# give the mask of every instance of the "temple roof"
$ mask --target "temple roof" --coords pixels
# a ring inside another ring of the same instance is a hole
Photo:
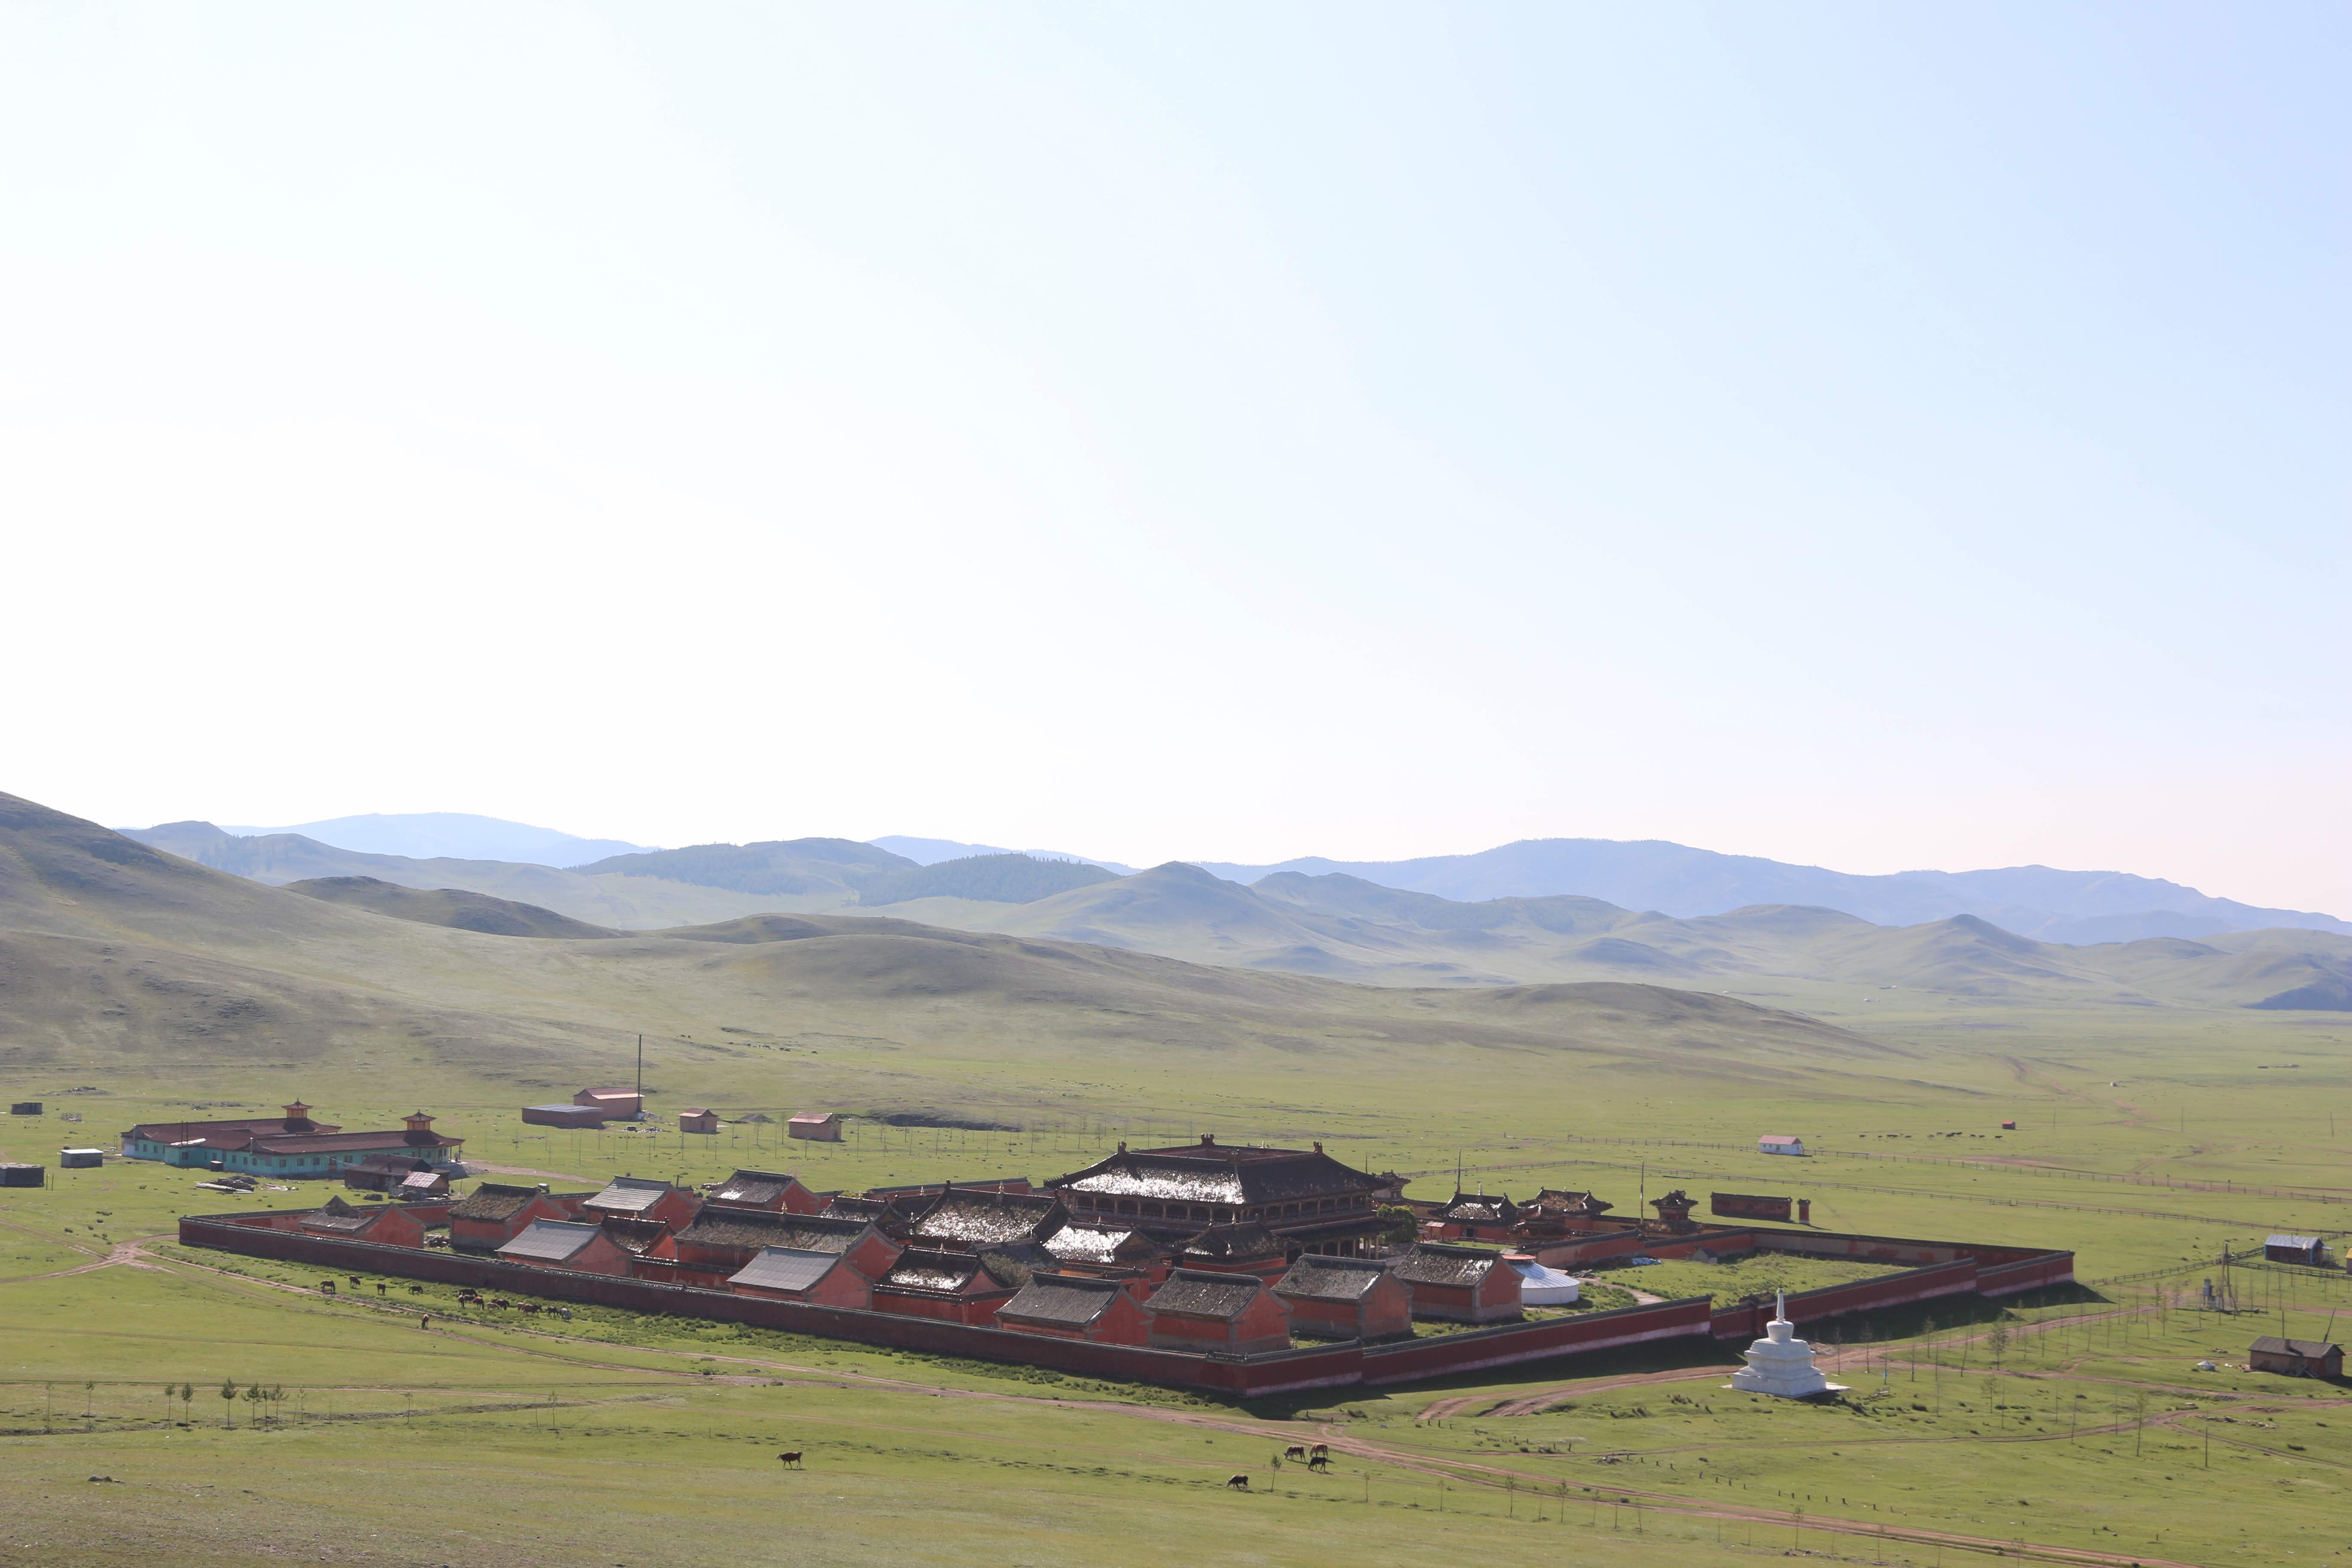
[[[1242,1206],[1375,1191],[1379,1184],[1369,1174],[1347,1166],[1317,1149],[1303,1151],[1216,1143],[1206,1136],[1200,1143],[1136,1151],[1125,1149],[1090,1167],[1050,1181],[1046,1187],[1111,1196]]]
[[[1360,1300],[1388,1270],[1385,1263],[1379,1260],[1308,1255],[1301,1258],[1275,1287],[1279,1295],[1318,1300],[1351,1303]]]

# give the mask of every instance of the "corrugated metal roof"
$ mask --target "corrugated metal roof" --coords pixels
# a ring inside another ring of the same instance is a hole
[[[839,1261],[839,1254],[772,1246],[761,1252],[730,1279],[730,1283],[775,1290],[799,1292],[811,1288]]]
[[[1263,1287],[1255,1276],[1179,1269],[1147,1303],[1152,1311],[1230,1320],[1239,1316],[1253,1305]]]
[[[1123,1287],[1117,1281],[1055,1274],[1035,1275],[999,1312],[1000,1318],[1078,1326],[1091,1323],[1111,1306]]]
[[[2283,1247],[2308,1251],[2322,1245],[2319,1237],[2283,1235],[2273,1235],[2266,1238],[2265,1247]]]
[[[623,1177],[611,1180],[606,1187],[587,1201],[587,1206],[608,1212],[635,1214],[655,1206],[666,1194],[676,1190],[670,1183],[656,1179]]]
[[[603,1233],[599,1226],[542,1219],[534,1221],[509,1242],[498,1249],[499,1256],[545,1261],[563,1261],[572,1258]]]
[[[1384,1262],[1371,1259],[1330,1258],[1311,1255],[1300,1257],[1276,1287],[1278,1294],[1309,1300],[1352,1303],[1360,1300],[1388,1270]]]

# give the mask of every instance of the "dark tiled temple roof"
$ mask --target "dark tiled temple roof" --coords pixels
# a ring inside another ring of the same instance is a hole
[[[1316,1300],[1353,1303],[1360,1300],[1388,1270],[1384,1262],[1371,1259],[1308,1256],[1301,1257],[1275,1288],[1278,1294]]]
[[[1408,1283],[1470,1288],[1483,1281],[1488,1270],[1499,1265],[1499,1254],[1486,1250],[1425,1242],[1416,1243],[1406,1255],[1391,1263],[1391,1271]]]
[[[1612,1209],[1615,1205],[1599,1199],[1590,1192],[1552,1189],[1546,1188],[1523,1207],[1561,1214],[1596,1215]]]
[[[1200,1144],[1130,1152],[1125,1149],[1088,1168],[1056,1179],[1046,1185],[1100,1195],[1241,1206],[1375,1191],[1375,1179],[1316,1150],[1309,1152],[1257,1147],[1220,1145],[1206,1137]]]
[[[729,1247],[759,1247],[791,1245],[779,1238],[801,1226],[810,1216],[790,1215],[761,1209],[739,1209],[713,1204],[701,1209],[693,1220],[677,1232],[678,1244]]]
[[[606,1216],[599,1222],[604,1232],[625,1250],[634,1255],[641,1255],[648,1251],[667,1234],[667,1227],[659,1220],[620,1216]]]
[[[842,1194],[832,1196],[822,1212],[824,1217],[833,1218],[848,1217],[869,1221],[878,1220],[893,1212],[893,1205],[887,1200]]]
[[[738,1169],[732,1175],[711,1191],[710,1201],[717,1204],[763,1206],[780,1202],[798,1178],[789,1173]]]
[[[1121,1282],[1087,1277],[1039,1273],[999,1310],[1000,1321],[1010,1319],[1078,1327],[1093,1322],[1111,1306],[1122,1290]]]
[[[837,1253],[804,1250],[776,1247],[764,1249],[731,1278],[729,1283],[784,1291],[803,1291],[815,1284],[840,1259]]]
[[[1183,1245],[1180,1257],[1212,1258],[1227,1262],[1265,1260],[1286,1256],[1286,1247],[1265,1224],[1254,1221],[1207,1226],[1190,1237]]]
[[[1253,1305],[1262,1287],[1255,1276],[1180,1269],[1172,1272],[1165,1285],[1148,1302],[1150,1310],[1231,1321]]]
[[[919,1243],[968,1247],[1042,1240],[1066,1223],[1067,1216],[1058,1197],[1045,1194],[1029,1194],[951,1189],[942,1194],[915,1216],[910,1236]]]
[[[1518,1207],[1505,1194],[1470,1194],[1457,1193],[1439,1215],[1443,1219],[1458,1223],[1512,1224],[1518,1218]]]
[[[542,1195],[542,1190],[538,1187],[484,1183],[451,1207],[451,1219],[496,1222],[510,1219],[520,1213],[534,1199]]]

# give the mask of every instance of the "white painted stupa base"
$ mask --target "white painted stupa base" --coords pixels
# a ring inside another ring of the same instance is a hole
[[[1775,1319],[1767,1325],[1767,1334],[1744,1352],[1748,1365],[1735,1375],[1726,1388],[1801,1400],[1844,1391],[1849,1386],[1830,1383],[1815,1365],[1813,1350],[1809,1342],[1793,1337],[1793,1324],[1785,1318],[1785,1297],[1778,1299]]]

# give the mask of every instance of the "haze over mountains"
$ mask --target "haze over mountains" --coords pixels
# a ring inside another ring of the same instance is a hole
[[[1002,852],[920,864],[870,843],[820,837],[628,853],[572,868],[361,855],[289,834],[245,838],[194,822],[139,831],[131,837],[208,866],[410,921],[509,934],[570,938],[724,921],[753,914],[850,914],[878,909],[933,928],[997,932],[1149,952],[1197,963],[1396,986],[1480,987],[1619,979],[1798,998],[1805,986],[1907,987],[1958,997],[2032,998],[2064,1003],[2352,1010],[2352,937],[2283,924],[2088,944],[2036,941],[1969,911],[1895,926],[1819,905],[1766,902],[1688,917],[1570,893],[1463,900],[1379,883],[1345,872],[1239,868],[1252,886],[1180,862],[1122,877],[1095,864]],[[1948,884],[2000,877],[2079,909],[2140,895],[2193,900],[2204,896],[2147,879],[2029,870],[1928,880],[1920,897],[1957,898]],[[1542,856],[1560,844],[1591,859],[1594,846],[1555,840],[1408,866],[1411,877],[1463,885],[1515,875],[1542,885]],[[1713,898],[1687,894],[1701,909],[1737,889],[1808,869],[1663,846],[1601,844],[1600,850],[1659,851],[1694,884],[1711,875]],[[2257,921],[2270,912],[2207,899],[2183,919]],[[1844,879],[1864,889],[1905,879]],[[2129,928],[2116,916],[2071,917]]]

